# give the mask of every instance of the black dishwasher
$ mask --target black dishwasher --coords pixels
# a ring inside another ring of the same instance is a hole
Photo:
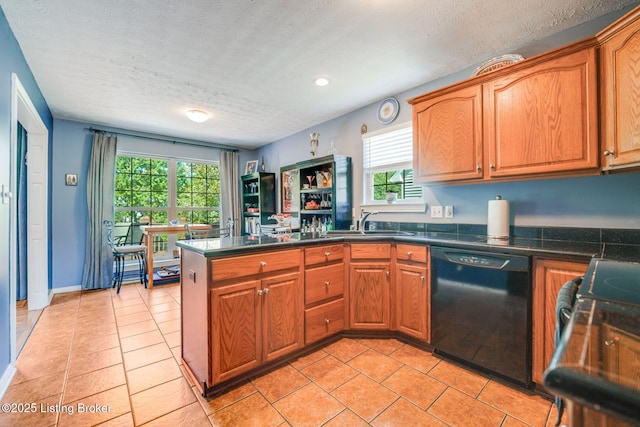
[[[436,353],[445,355],[527,386],[531,386],[531,285],[530,258],[525,256],[441,247],[431,247],[431,342]]]

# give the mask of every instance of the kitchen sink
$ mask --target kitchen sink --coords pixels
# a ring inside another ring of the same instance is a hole
[[[410,232],[393,230],[332,230],[326,232],[325,237],[339,237],[362,236],[412,236],[415,234]]]

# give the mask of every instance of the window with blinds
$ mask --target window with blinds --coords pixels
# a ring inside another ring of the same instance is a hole
[[[386,202],[387,192],[397,193],[397,198],[399,202],[406,201],[416,202],[422,200],[422,187],[414,185],[412,164],[413,153],[412,126],[408,126],[381,133],[363,135],[363,144],[364,199],[365,204]]]

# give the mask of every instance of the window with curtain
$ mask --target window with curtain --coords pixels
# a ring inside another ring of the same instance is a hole
[[[399,203],[408,202],[416,203],[422,201],[422,186],[414,185],[412,164],[413,156],[412,126],[408,126],[384,132],[365,135],[363,139],[363,178],[364,204],[386,203],[386,192],[396,192]]]
[[[120,153],[116,159],[115,184],[115,217],[114,236],[119,243],[129,243],[138,244],[142,237],[138,224],[167,224],[171,220],[178,219],[181,224],[190,223],[200,223],[217,224],[220,220],[220,177],[219,164],[215,162],[206,162],[168,158],[142,157]],[[167,249],[168,235],[157,235],[158,242],[154,240],[154,256],[163,254]]]

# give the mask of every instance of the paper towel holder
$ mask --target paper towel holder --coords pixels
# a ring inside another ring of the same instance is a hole
[[[497,195],[494,200],[489,200],[488,209],[487,236],[491,241],[502,240],[508,240],[510,235],[509,230],[510,227],[509,222],[509,211],[508,202],[502,199],[502,195]],[[497,209],[498,204],[502,206],[502,209]]]

